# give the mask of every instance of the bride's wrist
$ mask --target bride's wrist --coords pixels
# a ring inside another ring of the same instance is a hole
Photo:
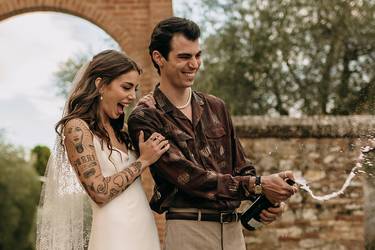
[[[149,165],[150,167],[150,165],[149,161],[141,157],[140,157],[136,160],[141,163],[141,171],[142,171],[148,167]]]

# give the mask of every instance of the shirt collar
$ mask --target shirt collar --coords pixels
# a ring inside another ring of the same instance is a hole
[[[155,87],[153,96],[157,104],[160,108],[162,110],[166,113],[173,112],[174,115],[182,118],[186,118],[181,111],[180,111],[176,108],[159,88],[160,84],[159,82]],[[191,105],[192,103],[193,120],[194,126],[198,122],[201,116],[202,115],[204,102],[202,98],[194,91],[192,93]]]

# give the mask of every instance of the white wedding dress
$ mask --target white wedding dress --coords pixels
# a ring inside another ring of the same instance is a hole
[[[101,208],[92,201],[93,218],[88,250],[160,250],[159,240],[155,221],[146,196],[142,186],[140,178],[137,178],[126,190]],[[94,146],[101,169],[104,176],[110,176],[124,169],[136,160],[134,152],[130,151],[128,155],[119,150],[113,150],[109,161],[108,157],[109,151],[105,144],[102,148],[98,138],[94,135]]]

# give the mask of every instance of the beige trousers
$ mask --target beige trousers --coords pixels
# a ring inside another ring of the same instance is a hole
[[[181,220],[167,220],[166,225],[166,233],[164,250],[246,250],[244,238],[240,222],[234,222],[223,224],[216,222],[201,221]]]

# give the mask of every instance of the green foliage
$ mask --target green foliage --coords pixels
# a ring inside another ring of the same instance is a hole
[[[46,146],[41,145],[37,145],[31,150],[33,161],[33,166],[36,170],[39,175],[42,176],[44,175],[48,160],[51,153],[49,148]]]
[[[375,1],[339,0],[328,1],[294,0],[250,0],[246,1],[232,0],[203,0],[201,7],[205,9],[207,19],[202,25],[213,27],[214,31],[205,40],[203,47],[204,54],[202,71],[197,82],[197,88],[221,97],[228,103],[232,114],[241,115],[250,114],[254,115],[273,114],[281,115],[300,114],[314,115],[319,114],[344,115],[363,113],[375,113],[375,42],[375,20],[373,16],[375,9]],[[216,16],[211,13],[221,13],[220,18]]]
[[[54,78],[57,89],[57,96],[60,96],[66,98],[68,95],[72,86],[72,83],[77,72],[84,64],[89,62],[90,60],[96,53],[91,47],[86,50],[78,53],[68,58],[67,60],[60,63],[58,69],[54,74]],[[102,45],[107,49],[111,49],[121,51],[121,49],[118,43],[109,37],[108,37],[101,40]]]
[[[54,74],[57,90],[57,94],[58,96],[67,97],[69,93],[71,86],[72,83],[76,74],[83,64],[88,61],[88,56],[85,52],[74,57],[67,59],[67,61],[60,63],[59,68]]]
[[[1,220],[0,227],[0,249],[5,250],[29,250],[34,249],[35,241],[35,217],[37,204],[39,199],[40,187],[38,176],[33,168],[24,159],[24,154],[22,150],[6,143],[0,137],[0,199],[1,203],[0,208],[0,216]]]

